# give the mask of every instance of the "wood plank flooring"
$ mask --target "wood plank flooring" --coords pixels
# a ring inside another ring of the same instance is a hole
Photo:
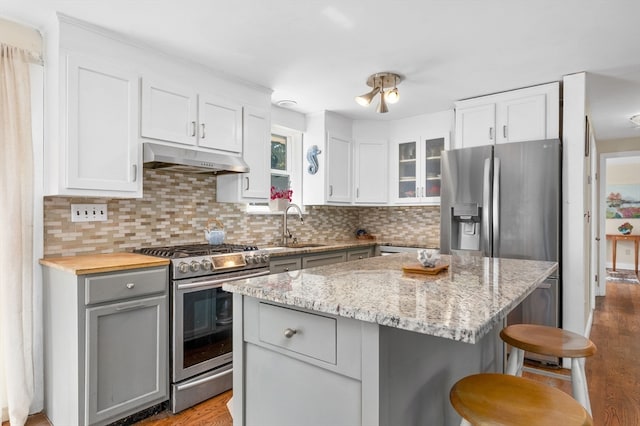
[[[640,425],[640,363],[638,359],[640,351],[640,284],[607,283],[607,297],[598,297],[590,337],[598,347],[598,352],[586,360],[586,371],[589,387],[594,424],[601,426],[621,426]],[[226,408],[226,404],[233,392],[229,391],[176,415],[164,412],[136,424],[144,426],[192,425],[199,426],[232,426],[232,420]],[[570,393],[570,384],[567,380],[537,375],[528,375],[532,377]],[[43,426],[49,424],[43,414],[30,416],[26,426]],[[568,371],[560,369],[550,371],[554,374],[567,375]],[[1,426],[9,426],[7,421]]]

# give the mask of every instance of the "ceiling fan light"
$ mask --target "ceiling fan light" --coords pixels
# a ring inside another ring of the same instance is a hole
[[[355,98],[356,102],[362,106],[367,106],[371,103],[373,99],[380,90],[380,87],[376,87],[368,93],[358,96]]]
[[[636,125],[636,126],[640,126],[640,114],[637,114],[630,117],[630,121]]]
[[[396,87],[395,89],[390,90],[385,93],[385,98],[387,103],[394,104],[398,102],[400,97],[399,93]]]

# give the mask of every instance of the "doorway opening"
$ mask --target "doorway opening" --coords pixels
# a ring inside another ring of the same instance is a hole
[[[637,172],[640,168],[640,151],[627,151],[623,152],[603,153],[600,156],[599,213],[599,239],[605,244],[600,244],[599,262],[599,269],[598,274],[601,278],[597,287],[596,296],[606,296],[606,286],[607,270],[613,271],[613,246],[617,236],[622,236],[623,223],[629,223],[633,228],[630,235],[640,235],[640,216],[630,217],[636,214],[640,215],[640,176]],[[616,271],[634,271],[638,260],[638,254],[635,249],[635,241],[618,239],[615,243],[616,247]]]

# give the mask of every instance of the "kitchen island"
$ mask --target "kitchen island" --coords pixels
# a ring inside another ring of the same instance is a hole
[[[437,275],[404,274],[401,266],[415,263],[415,254],[398,254],[238,281],[224,285],[223,289],[234,293],[234,425],[412,425],[416,424],[445,425],[459,424],[459,417],[449,404],[449,389],[460,377],[479,372],[502,372],[504,364],[503,346],[498,334],[508,313],[514,308],[557,268],[557,263],[548,262],[470,257],[443,257],[449,269]]]

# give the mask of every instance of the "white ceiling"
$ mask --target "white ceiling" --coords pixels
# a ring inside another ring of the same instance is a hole
[[[299,102],[295,110],[306,113],[327,109],[357,119],[395,119],[452,108],[455,100],[559,80],[565,75],[587,70],[591,118],[597,138],[601,140],[640,136],[640,130],[633,127],[627,118],[640,112],[640,57],[638,53],[640,0],[397,0],[393,2],[370,0],[0,0],[0,15],[38,26],[53,18],[55,11],[113,30],[165,51],[203,63],[212,68],[273,89],[272,101],[291,99]],[[394,71],[406,77],[399,86],[401,101],[389,106],[389,114],[375,114],[376,101],[366,109],[354,103],[354,97],[369,90],[365,83],[368,75],[381,71]]]

